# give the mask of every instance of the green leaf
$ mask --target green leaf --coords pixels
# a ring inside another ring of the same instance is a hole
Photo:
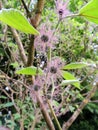
[[[34,34],[39,34],[39,32],[31,25],[23,14],[19,11],[15,9],[11,9],[13,8],[9,9],[4,9],[0,10],[0,21],[1,21],[10,26],[25,33]]]
[[[4,56],[5,55],[4,50],[5,49],[0,48],[0,56]]]
[[[36,75],[37,74],[42,75],[43,73],[43,71],[39,68],[33,67],[35,66],[32,66],[24,68],[21,69],[16,71],[17,74],[32,75]]]
[[[71,63],[65,66],[64,67],[63,69],[71,70],[72,69],[78,69],[83,68],[90,65],[91,64],[89,64],[82,62],[74,62],[76,63]]]
[[[69,105],[69,108],[71,112],[74,112],[75,108],[75,107]]]
[[[91,0],[90,2],[80,9],[79,14],[81,16],[83,16],[88,20],[97,24],[98,24],[98,0]]]
[[[54,106],[58,107],[59,105],[59,104],[56,100],[52,100],[54,101],[52,102]]]
[[[10,129],[15,126],[16,126],[16,123],[12,120],[7,120],[6,123],[7,123],[7,127],[11,128]]]
[[[28,113],[30,114],[28,114],[31,119],[34,120],[35,118],[34,114]]]
[[[0,109],[7,107],[10,107],[14,105],[12,102],[7,102],[9,103],[1,104],[0,105]]]
[[[14,62],[14,63],[9,64],[15,68],[19,67],[19,66],[18,62]]]
[[[0,96],[1,99],[7,99],[7,97],[2,95],[3,96]]]
[[[14,120],[20,119],[21,117],[19,113],[17,113],[12,116],[14,116]]]
[[[70,73],[66,71],[62,71],[62,77],[67,80],[77,80],[76,77],[73,77],[75,76]],[[78,82],[74,83],[71,84],[73,85],[77,88],[80,89],[80,83]]]
[[[79,83],[79,80],[63,80],[61,84],[59,85],[62,86],[69,85],[70,84]]]

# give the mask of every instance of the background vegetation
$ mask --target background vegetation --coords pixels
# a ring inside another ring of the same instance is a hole
[[[53,98],[52,106],[55,114],[59,120],[61,127],[65,121],[67,122],[88,94],[92,88],[92,84],[95,78],[97,72],[98,56],[98,26],[95,24],[85,20],[83,17],[78,16],[74,18],[68,18],[61,21],[55,34],[58,39],[58,43],[52,51],[52,57],[60,57],[64,61],[66,65],[75,62],[79,62],[91,64],[91,66],[73,70],[75,69],[68,70],[69,74],[72,74],[75,78],[80,80],[80,86],[78,89],[76,85],[71,84],[65,85],[56,91]],[[31,77],[23,75],[16,74],[16,71],[24,67],[19,51],[19,47],[17,44],[17,39],[14,34],[14,31],[8,26],[2,22],[0,25],[0,126],[4,126],[8,127],[12,130],[47,130],[48,128],[46,124],[47,123],[43,116],[43,114],[41,111],[40,103],[37,103],[35,94],[33,96],[31,89],[29,91],[28,87],[29,85],[29,89],[32,85]],[[96,91],[95,95],[91,98],[89,102],[76,120],[71,126],[68,130],[96,130],[98,127],[98,91]],[[37,29],[39,30],[40,25],[45,24],[48,26],[52,25],[52,29],[57,25],[58,21],[57,13],[55,8],[55,4],[53,0],[46,0],[42,14],[40,23]],[[7,9],[12,8],[20,10],[28,19],[30,21],[29,17],[23,5],[22,0],[18,1],[19,0],[2,0],[2,7]],[[77,13],[80,8],[86,4],[90,0],[70,0],[69,4],[69,8],[70,12]],[[25,51],[27,57],[29,52],[29,47],[31,35],[27,34],[17,31]],[[35,10],[37,1],[35,0],[35,3],[30,4],[30,0],[26,0],[25,2],[30,12],[32,12],[32,18],[36,12]],[[35,64],[42,61],[47,62],[47,55],[40,55],[38,60],[37,57],[36,50],[35,52],[34,63],[31,64],[35,66],[37,65]],[[54,117],[52,117],[51,110],[47,109],[47,113],[48,111],[51,119],[55,125],[55,130],[59,130]],[[43,96],[42,96],[44,104],[47,108],[47,103]],[[61,104],[62,94],[64,99],[64,104]],[[51,88],[48,93],[50,95]],[[58,109],[60,106],[60,110]],[[65,93],[62,92],[65,91]],[[60,80],[62,79],[57,79]],[[57,81],[60,82],[62,81]],[[66,112],[65,110],[66,107]]]

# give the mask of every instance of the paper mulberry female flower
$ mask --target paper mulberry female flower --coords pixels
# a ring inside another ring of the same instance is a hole
[[[64,64],[61,59],[57,57],[58,58],[53,58],[47,65],[47,73],[49,78],[54,77],[52,78],[56,81],[57,78],[61,77],[61,70],[64,65]]]
[[[37,76],[35,79],[33,84],[30,89],[31,89],[30,94],[30,95],[34,102],[38,102],[37,101],[35,93],[36,92],[40,93],[40,97],[41,96],[41,92],[43,88],[46,83],[44,74],[43,76]]]
[[[59,19],[63,19],[64,18],[70,13],[68,9],[67,8],[69,1],[70,0],[66,0],[66,2],[65,2],[62,0],[57,0],[55,1],[57,13],[59,15]]]
[[[52,30],[51,29],[50,25],[47,27],[46,25],[42,25],[40,31],[39,29],[40,35],[36,37],[34,43],[36,50],[42,52],[46,52],[50,46],[50,48],[53,48],[55,43],[57,42],[57,38],[53,35],[54,31]]]

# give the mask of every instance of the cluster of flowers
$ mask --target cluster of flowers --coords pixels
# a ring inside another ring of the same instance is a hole
[[[51,57],[50,59],[48,58],[43,58],[42,61],[36,65],[42,69],[43,69],[44,73],[42,76],[36,76],[33,87],[33,89],[37,91],[39,90],[43,90],[43,88],[45,88],[46,93],[49,97],[49,93],[50,93],[50,97],[52,100],[55,96],[56,98],[55,94],[58,95],[60,91],[59,83],[60,83],[62,78],[61,73],[61,68],[62,68],[64,64],[61,59],[60,57]],[[37,58],[39,55],[43,55],[47,57],[48,57],[47,55],[53,51],[55,47],[55,46],[58,42],[58,38],[59,37],[55,36],[55,28],[54,31],[52,26],[51,28],[51,24],[48,24],[48,27],[47,24],[48,23],[41,25],[39,30],[40,34],[40,35],[35,37],[35,41],[34,42],[35,48],[37,52]],[[57,0],[55,1],[57,16],[58,14],[58,21],[61,20],[66,17],[70,13],[68,9],[67,10],[68,2],[70,1],[66,0],[66,2],[65,2],[62,0]],[[35,99],[34,97],[33,99]],[[41,92],[40,93],[41,95]]]

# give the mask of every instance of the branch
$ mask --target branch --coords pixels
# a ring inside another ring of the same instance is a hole
[[[29,12],[28,8],[25,3],[24,0],[21,0],[22,3],[26,11],[28,17],[31,17],[31,13]]]
[[[34,130],[35,127],[38,119],[39,117],[39,111],[38,109],[35,113],[35,117],[34,115],[35,118],[34,119],[31,127],[30,130]]]
[[[38,0],[38,1],[35,14],[35,18],[31,19],[31,25],[32,23],[34,27],[37,28],[39,24],[41,19],[41,15],[44,7],[45,1],[46,0]],[[34,21],[33,22],[33,20],[34,20]]]
[[[72,14],[68,15],[60,20],[64,20],[66,18],[73,18],[81,15],[79,14]]]
[[[2,2],[0,0],[0,11],[2,8]]]
[[[92,88],[86,97],[82,102],[78,108],[73,114],[71,118],[63,125],[63,130],[67,130],[72,124],[76,119],[81,112],[82,110],[85,106],[85,104],[86,106],[90,99],[91,99],[98,88],[98,78],[94,83]]]
[[[35,17],[30,19],[32,26],[35,26],[33,27],[37,28],[41,19],[42,9],[43,11],[45,0],[38,0],[37,7],[36,8]],[[27,66],[31,66],[33,64],[34,58],[34,35],[32,35],[30,39],[30,43],[29,47],[28,56]]]
[[[34,35],[31,35],[30,40],[28,52],[28,55],[27,66],[31,66],[33,64],[34,58],[34,50],[35,52],[34,47]]]
[[[42,101],[40,94],[37,92],[35,92],[35,93],[37,100],[38,104],[40,105],[41,111],[46,122],[49,129],[50,130],[55,130],[53,123],[51,119],[45,106]]]
[[[58,129],[58,130],[62,130],[62,129],[59,122],[53,109],[49,100],[47,98],[47,102],[52,115],[57,125]]]
[[[19,51],[22,61],[26,67],[27,62],[27,58],[25,54],[25,51],[19,36],[16,30],[12,28],[11,29],[11,30],[16,41],[18,46]]]

